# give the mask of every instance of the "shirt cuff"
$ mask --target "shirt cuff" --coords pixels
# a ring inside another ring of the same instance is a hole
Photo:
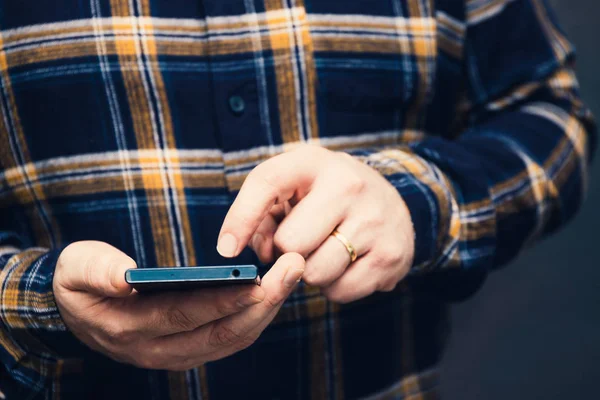
[[[3,298],[0,302],[0,330],[4,330],[10,340],[4,348],[11,356],[11,361],[15,364],[25,357],[38,357],[44,359],[80,358],[87,349],[67,328],[60,315],[54,296],[52,283],[57,260],[62,248],[49,251],[39,248],[31,248],[15,253],[5,252],[0,258],[0,264],[3,268],[0,272],[0,282],[3,287],[1,293]]]

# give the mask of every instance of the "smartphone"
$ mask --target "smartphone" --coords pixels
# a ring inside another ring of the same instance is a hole
[[[232,266],[214,266],[180,267],[171,268],[163,267],[130,269],[125,272],[125,280],[139,292],[191,289],[199,288],[223,286],[238,284],[260,284],[260,279],[258,273],[258,268],[254,265],[236,265]]]

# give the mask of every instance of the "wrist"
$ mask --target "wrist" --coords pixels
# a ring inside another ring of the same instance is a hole
[[[450,211],[438,204],[437,195],[430,186],[420,180],[404,162],[410,162],[410,154],[397,150],[403,155],[407,156],[406,160],[385,157],[376,152],[359,148],[348,153],[380,173],[400,196],[403,209],[410,221],[407,225],[406,232],[410,232],[405,239],[411,241],[413,250],[411,268],[414,272],[427,269],[437,262],[439,245],[438,240],[441,224],[448,220],[448,215]]]

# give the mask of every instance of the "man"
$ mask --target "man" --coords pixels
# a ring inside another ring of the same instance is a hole
[[[573,70],[573,50],[542,0],[485,1],[359,0],[280,1],[256,0],[35,2],[0,0],[0,244],[0,389],[6,398],[215,399],[244,398],[437,398],[437,366],[447,333],[447,302],[466,297],[478,288],[490,269],[508,263],[529,243],[565,224],[579,207],[585,192],[587,169],[595,144],[592,116],[580,100]],[[211,289],[139,295],[123,279],[128,268],[261,262],[264,274],[261,286]]]

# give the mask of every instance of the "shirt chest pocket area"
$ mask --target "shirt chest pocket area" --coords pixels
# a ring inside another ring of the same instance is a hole
[[[108,87],[106,82],[109,75],[114,82],[118,79],[118,61],[99,58],[97,44],[93,35],[93,26],[85,21],[71,21],[67,23],[53,23],[36,25],[5,31],[0,46],[0,55],[4,58],[7,68],[2,71],[3,96],[10,123],[6,134],[22,138],[19,144],[34,162],[57,157],[117,150],[115,126],[123,126],[128,120],[117,120],[115,116],[119,106],[110,101],[118,96],[113,87]]]
[[[416,18],[402,16],[402,6],[396,8],[397,16],[337,16],[325,18],[316,17],[310,18],[316,70],[318,79],[317,92],[319,127],[322,136],[352,135],[393,131],[414,127],[416,116],[426,105],[428,94],[432,87],[435,67],[436,49],[435,33],[436,29],[435,19],[429,15]]]

